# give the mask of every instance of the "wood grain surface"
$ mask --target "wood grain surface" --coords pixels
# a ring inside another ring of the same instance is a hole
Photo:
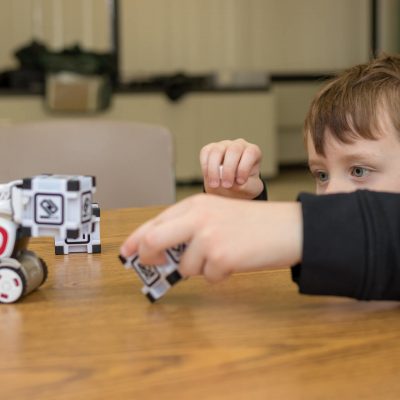
[[[34,239],[30,247],[46,260],[49,267],[49,280],[38,290],[14,305],[0,305],[0,395],[6,399],[52,400],[87,399],[365,399],[400,399],[400,308],[397,302],[362,302],[331,297],[315,297],[299,295],[288,270],[261,272],[237,275],[221,284],[211,285],[198,277],[179,283],[158,303],[150,304],[140,291],[142,285],[134,272],[123,268],[117,257],[120,243],[135,227],[162,209],[154,208],[113,210],[103,212],[101,219],[102,255],[76,254],[55,257],[52,239]]]

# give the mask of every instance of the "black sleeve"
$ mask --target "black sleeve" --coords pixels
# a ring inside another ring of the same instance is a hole
[[[292,280],[298,284],[300,292],[306,294],[331,295],[345,296],[363,300],[400,300],[400,194],[374,192],[363,190],[345,194],[321,195],[301,194],[298,199],[302,203],[304,241],[302,263],[292,267]]]
[[[252,200],[257,200],[266,201],[268,200],[268,196],[267,187],[265,182],[260,175],[260,179],[262,180],[263,185],[263,189],[261,193],[256,197]]]

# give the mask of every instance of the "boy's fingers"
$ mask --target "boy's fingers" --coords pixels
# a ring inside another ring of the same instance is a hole
[[[189,244],[186,249],[181,258],[179,269],[180,272],[184,277],[188,277],[202,274],[204,267],[204,260],[205,256],[204,254],[204,250],[200,244],[198,238],[194,237]]]
[[[166,221],[171,220],[178,217],[183,218],[187,211],[193,207],[193,201],[191,197],[187,199],[183,200],[172,206],[166,209],[152,219],[148,221],[143,224],[130,234],[126,240],[123,243],[120,249],[120,254],[125,257],[129,257],[134,253],[138,251],[139,244],[145,235],[150,231],[156,226]],[[198,197],[202,197],[201,193]]]
[[[236,179],[238,184],[244,184],[248,180],[249,176],[254,174],[258,174],[259,170],[259,164],[261,160],[261,152],[257,146],[249,146],[244,151],[240,160],[237,170],[237,175]]]
[[[215,188],[220,185],[220,170],[219,168],[222,163],[224,159],[225,153],[225,148],[221,145],[212,150],[209,155],[208,160],[207,182],[210,187]]]
[[[203,147],[200,152],[200,163],[204,178],[208,178],[210,172],[210,168],[212,169],[215,164],[215,160],[219,160],[223,159],[227,144],[228,141],[223,141],[216,143],[211,143]],[[212,176],[214,171],[211,171]],[[210,164],[211,161],[211,166]]]
[[[156,222],[153,218],[152,220],[148,221],[143,224],[129,235],[122,244],[120,248],[120,254],[124,257],[128,257],[132,255],[138,251],[139,242],[142,235]]]
[[[227,278],[230,274],[231,273],[226,271],[220,266],[215,264],[210,262],[211,261],[207,261],[204,265],[203,270],[202,272],[206,280],[212,283],[215,283],[220,282]]]
[[[240,161],[241,155],[241,150],[236,147],[229,147],[227,150],[224,158],[222,174],[222,186],[225,188],[231,188],[235,182],[237,171],[238,165]]]
[[[154,226],[151,231],[146,234],[140,242],[138,248],[140,259],[145,263],[153,263],[160,255],[163,252],[167,249],[182,243],[189,243],[195,230],[194,224],[191,218],[182,218],[178,219],[167,221]]]
[[[203,176],[205,179],[208,175],[208,162],[209,154],[214,143],[212,143],[205,146],[201,149],[199,158],[200,160],[200,164]]]
[[[211,282],[218,282],[226,278],[231,273],[222,267],[224,266],[216,264],[212,256],[209,258],[213,251],[213,242],[212,238],[202,235],[196,235],[197,232],[194,232],[191,239],[190,243],[187,247],[181,259],[179,270],[183,276],[188,277],[198,275],[204,275],[205,279]]]

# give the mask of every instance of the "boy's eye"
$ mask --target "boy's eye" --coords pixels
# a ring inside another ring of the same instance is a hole
[[[367,174],[368,176],[369,171],[368,169],[364,167],[356,166],[351,169],[351,175],[355,177],[360,178],[365,177]]]
[[[329,178],[329,176],[327,172],[323,171],[315,171],[313,174],[315,178],[316,179],[320,182],[326,182]]]

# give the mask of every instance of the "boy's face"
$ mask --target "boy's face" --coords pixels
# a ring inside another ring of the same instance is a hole
[[[310,170],[316,181],[316,194],[323,194],[354,191],[358,189],[368,189],[377,191],[400,192],[400,140],[392,124],[382,120],[383,134],[376,140],[369,140],[360,137],[350,144],[341,143],[333,137],[327,129],[325,133],[325,157],[316,153],[313,142],[309,136],[307,142],[308,158]]]

